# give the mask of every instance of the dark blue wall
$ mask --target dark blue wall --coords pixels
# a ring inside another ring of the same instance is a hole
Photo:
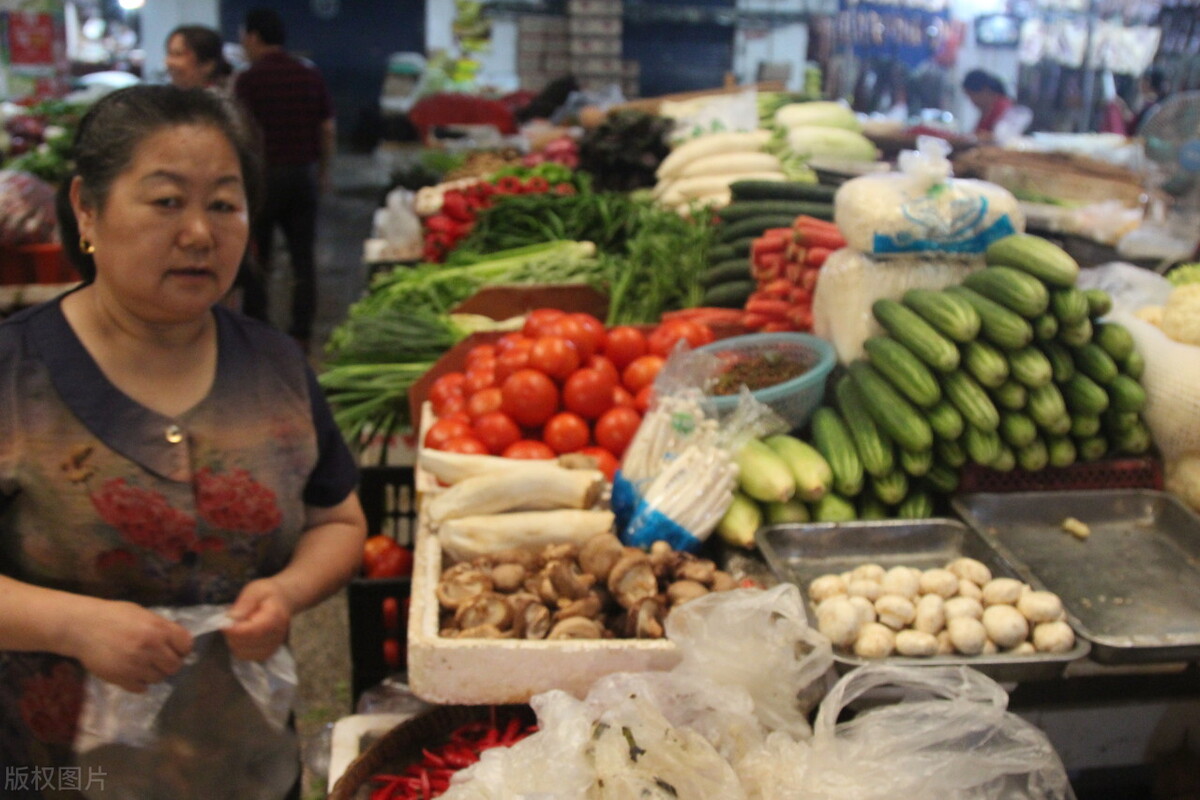
[[[425,0],[340,0],[338,14],[326,19],[313,14],[311,0],[221,0],[220,16],[222,32],[227,41],[240,41],[240,24],[249,9],[259,7],[274,8],[282,17],[287,29],[287,48],[314,61],[326,79],[334,98],[341,139],[350,136],[359,124],[364,110],[377,106],[388,56],[393,53],[407,51],[424,52],[425,32]]]
[[[622,57],[640,62],[640,96],[650,97],[722,86],[726,72],[732,70],[734,27],[728,24],[718,24],[711,18],[720,11],[732,11],[734,0],[627,0],[622,47]]]

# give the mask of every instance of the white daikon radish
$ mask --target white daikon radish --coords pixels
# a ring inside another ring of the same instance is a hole
[[[742,152],[729,154],[720,154],[697,159],[687,164],[679,174],[680,179],[700,175],[724,175],[732,173],[740,173],[774,171],[782,171],[782,165],[778,158],[766,152]]]
[[[545,511],[525,511],[465,517],[444,521],[436,533],[444,551],[454,562],[469,560],[479,556],[514,548],[537,548],[548,544],[563,543],[581,543],[593,535],[612,531],[614,516],[611,511],[596,510],[557,509]]]
[[[656,177],[661,178],[673,177],[679,174],[685,166],[694,160],[707,156],[759,150],[771,139],[771,130],[759,129],[754,131],[736,132],[727,132],[704,134],[688,140],[672,149],[659,165],[656,171]]]
[[[557,468],[538,471],[534,477],[527,471],[509,469],[464,478],[430,500],[425,510],[432,524],[437,525],[446,520],[470,516],[517,510],[542,510],[560,508],[586,509],[595,504],[603,489],[605,482],[603,473],[597,470],[572,470]]]
[[[692,199],[703,197],[728,188],[733,181],[741,180],[784,181],[784,174],[779,171],[766,171],[764,172],[734,173],[719,175],[702,175],[683,178],[673,181],[669,189],[658,199],[661,204],[668,206],[675,206]]]

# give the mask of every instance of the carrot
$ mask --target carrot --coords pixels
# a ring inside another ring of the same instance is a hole
[[[812,228],[797,228],[794,233],[794,241],[810,248],[824,248],[830,250],[839,249],[846,246],[845,239],[837,229],[827,230]]]
[[[788,294],[787,299],[793,306],[798,305],[811,305],[813,293],[811,289],[793,285]]]
[[[747,312],[742,314],[741,324],[749,330],[759,330],[764,325],[771,321],[774,317],[769,317],[765,315],[751,312]]]
[[[751,295],[745,305],[745,310],[748,312],[759,314],[773,318],[782,318],[792,306],[785,300]]]
[[[774,237],[760,236],[751,243],[751,258],[754,259],[758,254],[773,253],[782,253],[787,245],[787,241],[778,237]]]
[[[838,230],[836,223],[831,221],[821,219],[808,215],[800,214],[793,223],[793,229]]]
[[[822,266],[831,253],[832,249],[821,247],[810,247],[806,254],[803,262],[807,267],[818,268]]]
[[[741,322],[742,312],[738,309],[702,306],[690,308],[666,311],[661,315],[662,321],[683,320],[701,322],[709,324],[737,324]]]
[[[786,298],[788,294],[794,287],[793,283],[785,278],[777,278],[760,284],[758,290],[750,296],[752,298],[758,295],[774,299],[781,299]]]
[[[782,253],[764,253],[752,261],[751,270],[752,277],[759,281],[769,281],[783,276],[784,267],[786,263]]]
[[[761,332],[789,332],[797,330],[796,326],[789,322],[783,321],[773,321],[765,324],[760,328]]]

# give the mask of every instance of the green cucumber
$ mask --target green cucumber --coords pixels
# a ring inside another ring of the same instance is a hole
[[[1075,348],[1073,352],[1074,360],[1078,370],[1100,384],[1109,384],[1119,374],[1119,367],[1111,355],[1098,343],[1092,341]]]
[[[898,470],[881,477],[871,476],[869,483],[872,494],[885,504],[892,505],[902,502],[909,490],[909,483],[907,475],[903,471]]]
[[[1134,350],[1120,363],[1122,373],[1135,380],[1139,380],[1143,375],[1145,367],[1145,361],[1143,356],[1138,351]]]
[[[1047,240],[1031,234],[1013,234],[990,243],[985,252],[985,259],[989,264],[1009,266],[1021,270],[1051,286],[1064,287],[1074,286],[1080,271],[1078,262],[1062,248]]]
[[[1015,448],[1023,448],[1037,438],[1038,433],[1036,424],[1027,414],[1017,411],[1004,410],[1000,412],[1000,422],[998,430],[1004,442]]]
[[[1069,466],[1077,460],[1077,450],[1072,439],[1065,436],[1053,436],[1048,438],[1046,442],[1048,454],[1048,466],[1061,468]]]
[[[1003,444],[997,431],[983,431],[973,425],[968,424],[962,438],[964,448],[969,458],[975,463],[981,466],[990,466],[999,456]]]
[[[969,424],[985,431],[995,431],[999,423],[999,414],[995,405],[980,384],[966,372],[960,370],[943,375],[942,382],[943,391],[951,402]],[[922,448],[911,447],[915,450]]]
[[[811,521],[811,515],[806,505],[797,498],[784,502],[770,502],[763,506],[765,524],[805,523]]]
[[[715,236],[718,243],[730,243],[747,236],[759,237],[763,231],[773,228],[792,228],[796,215],[790,214],[766,213],[743,218],[736,221],[724,223],[715,227]]]
[[[723,223],[730,223],[758,216],[775,215],[792,216],[793,224],[796,217],[802,215],[817,217],[827,213],[829,208],[828,203],[779,199],[759,199],[757,200],[737,200],[716,211],[717,215]]]
[[[902,303],[913,310],[941,333],[957,343],[966,343],[972,341],[978,336],[981,322],[978,313],[965,299],[939,290],[916,288],[904,292]]]
[[[872,304],[872,313],[884,329],[926,364],[941,372],[950,372],[959,366],[959,353],[953,342],[942,334],[911,309],[896,301],[884,298]]]
[[[896,517],[902,519],[924,519],[931,518],[934,514],[934,503],[931,495],[922,488],[909,492],[903,501],[896,506]]]
[[[996,456],[988,466],[992,469],[999,472],[1009,472],[1016,468],[1017,464],[1014,450],[1006,444],[1002,443]]]
[[[1141,455],[1149,452],[1152,445],[1152,438],[1148,427],[1140,421],[1135,425],[1125,431],[1115,434],[1112,441],[1113,445],[1118,452],[1129,455]]]
[[[1029,344],[1034,338],[1033,328],[1029,322],[1019,315],[999,304],[965,286],[948,286],[944,291],[961,297],[969,302],[979,315],[981,321],[980,336],[1003,349],[1018,349]]]
[[[1029,390],[1026,411],[1038,426],[1042,428],[1056,424],[1060,419],[1069,419],[1065,401],[1062,393],[1056,384],[1051,383],[1046,385]]]
[[[934,446],[935,454],[940,461],[950,467],[956,469],[960,468],[966,463],[968,456],[959,440],[942,440],[940,439],[936,441]]]
[[[852,438],[844,420],[834,408],[829,406],[821,406],[814,412],[811,422],[811,436],[813,444],[832,469],[834,491],[845,497],[853,497],[861,491],[863,483],[863,467]]]
[[[1070,347],[1077,347],[1091,341],[1093,333],[1093,327],[1090,319],[1086,318],[1079,322],[1071,324],[1060,324],[1057,340]]]
[[[1028,388],[1034,388],[1050,383],[1053,377],[1053,367],[1047,356],[1036,346],[1028,346],[1008,353],[1010,373],[1015,380]]]
[[[932,371],[904,345],[897,340],[887,336],[872,336],[863,341],[863,347],[869,361],[890,383],[908,399],[919,407],[930,408],[941,399],[941,389]]]
[[[738,256],[731,245],[721,244],[714,244],[709,247],[707,255],[707,261],[709,265],[714,265],[720,262],[732,259]]]
[[[1020,468],[1029,471],[1037,471],[1045,468],[1049,462],[1049,454],[1045,441],[1039,438],[1034,440],[1024,447],[1017,449],[1015,453],[1017,464]]]
[[[964,423],[961,415],[949,400],[944,399],[930,409],[926,410],[927,419],[935,435],[943,439],[954,440],[961,435]]]
[[[856,520],[858,515],[856,507],[852,501],[835,493],[831,493],[810,505],[810,512],[814,522],[839,522]]]
[[[1101,435],[1095,435],[1093,436],[1076,438],[1075,442],[1076,444],[1078,460],[1082,462],[1091,462],[1096,461],[1104,457],[1108,451],[1109,447],[1108,439]]]
[[[916,452],[901,449],[899,458],[901,469],[910,476],[919,477],[927,473],[933,463],[933,454],[932,449]]]
[[[1076,438],[1085,438],[1097,435],[1100,431],[1102,427],[1101,416],[1077,414],[1071,417],[1070,435]]]
[[[891,518],[891,514],[887,505],[870,493],[863,493],[857,500],[857,507],[858,519],[863,520],[882,520]]]
[[[1026,407],[1028,400],[1028,391],[1025,386],[1010,379],[1000,386],[991,390],[990,395],[997,407],[1010,410],[1020,410]]]
[[[815,183],[788,181],[738,180],[729,184],[732,198],[735,202],[754,201],[800,201],[832,204],[836,191],[836,187]]]
[[[1099,318],[1104,316],[1111,312],[1113,303],[1110,295],[1105,290],[1097,288],[1083,290],[1089,306],[1089,316],[1093,318]]]
[[[1059,330],[1059,321],[1051,314],[1046,313],[1038,316],[1031,321],[1035,339],[1042,342],[1053,340],[1056,336]]]
[[[951,494],[958,488],[959,482],[958,470],[943,463],[935,462],[924,476],[924,480],[936,491],[942,494]]]
[[[1111,322],[1093,324],[1093,341],[1106,351],[1114,361],[1120,363],[1125,361],[1134,352],[1135,344],[1133,338],[1128,329],[1119,323]]]
[[[756,282],[752,279],[728,281],[710,286],[706,288],[702,297],[702,305],[711,307],[734,308],[742,308],[750,296],[757,288]]]
[[[1145,406],[1147,398],[1145,391],[1138,381],[1128,375],[1121,374],[1112,380],[1106,387],[1113,408],[1118,411],[1141,412]]]
[[[1047,311],[1049,304],[1049,292],[1045,284],[1039,279],[1012,267],[995,265],[968,274],[962,281],[962,285],[994,301],[1027,319],[1034,318]]]
[[[707,268],[701,275],[701,285],[706,288],[716,285],[733,281],[739,281],[752,280],[751,267],[748,258],[734,258],[716,263]]]
[[[867,472],[874,475],[882,475],[892,471],[894,464],[894,446],[890,438],[883,434],[868,410],[857,387],[848,375],[843,375],[836,383],[834,389],[837,406],[853,441],[863,468]]]
[[[981,340],[974,340],[960,345],[962,367],[984,387],[997,388],[1009,378],[1009,364],[1002,351],[993,345]]]
[[[1110,398],[1103,387],[1081,372],[1077,372],[1073,377],[1061,386],[1062,393],[1067,406],[1072,414],[1099,415],[1109,406]]]
[[[1087,298],[1082,290],[1073,286],[1062,288],[1057,288],[1052,291],[1050,297],[1050,306],[1051,312],[1060,323],[1068,325],[1077,323],[1089,316],[1089,306]]]
[[[848,370],[870,414],[888,436],[900,446],[913,451],[928,449],[932,443],[932,431],[926,418],[907,400],[866,360],[857,359],[849,365]]]
[[[1056,341],[1041,342],[1039,346],[1050,362],[1053,370],[1053,381],[1063,383],[1069,380],[1075,373],[1075,363],[1070,349],[1061,343]]]

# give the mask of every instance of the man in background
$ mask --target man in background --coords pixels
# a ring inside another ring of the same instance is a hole
[[[293,275],[292,311],[289,332],[307,351],[316,307],[315,246],[319,192],[328,188],[335,143],[335,120],[331,94],[318,69],[285,51],[286,29],[278,13],[270,9],[253,9],[245,15],[240,42],[251,65],[237,77],[233,92],[260,128],[267,178],[265,204],[253,230],[259,274],[248,276],[244,289],[243,309],[249,316],[268,319],[268,287],[275,228],[283,231]]]

